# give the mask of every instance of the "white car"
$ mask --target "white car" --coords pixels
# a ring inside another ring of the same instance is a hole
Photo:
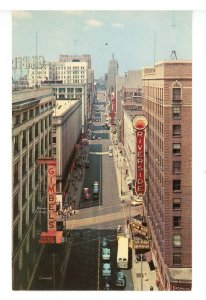
[[[102,260],[110,260],[110,249],[108,248],[103,248],[102,251]]]
[[[113,156],[112,152],[109,152],[109,157],[113,157]]]
[[[134,206],[138,206],[142,205],[143,201],[142,203],[142,200],[135,200],[131,202],[131,205]]]
[[[102,276],[111,276],[111,267],[110,263],[104,263],[102,267]]]

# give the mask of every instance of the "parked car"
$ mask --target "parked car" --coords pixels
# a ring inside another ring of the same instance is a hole
[[[93,188],[93,193],[99,193],[99,182],[98,181],[94,181]]]
[[[121,271],[120,271],[116,273],[116,277],[115,284],[117,287],[122,287],[123,289],[126,285],[126,278],[123,272]]]
[[[136,214],[133,218],[136,220],[143,221],[143,215],[139,214],[137,216]]]
[[[113,157],[113,156],[112,152],[109,152],[109,157]]]
[[[103,248],[107,248],[108,246],[108,241],[104,236],[103,239],[101,241],[101,247]]]
[[[134,206],[138,206],[142,205],[142,200],[133,200],[135,201],[131,201],[131,205]]]
[[[107,276],[103,277],[103,289],[106,290],[111,290],[111,278],[109,277],[105,277]]]
[[[108,260],[110,260],[110,249],[108,248],[102,248],[102,259],[103,261]]]
[[[102,270],[102,276],[106,276],[109,277],[111,276],[111,267],[110,263],[103,263]]]
[[[83,187],[83,199],[86,200],[90,200],[91,197],[89,188],[85,187],[84,189]]]

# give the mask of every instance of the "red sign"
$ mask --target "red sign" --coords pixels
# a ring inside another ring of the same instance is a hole
[[[41,232],[40,238],[39,241],[40,244],[60,244],[62,241],[62,236],[63,232],[61,231],[51,232],[51,231],[49,232]]]
[[[48,172],[47,176],[48,178],[47,189],[48,187],[47,196],[47,201],[48,219],[48,231],[56,231],[56,166],[48,165]]]
[[[133,120],[133,126],[136,130],[136,184],[135,186],[136,194],[140,195],[144,195],[145,191],[145,132],[144,128],[145,129],[148,123],[147,124],[147,119],[143,116],[136,116]]]

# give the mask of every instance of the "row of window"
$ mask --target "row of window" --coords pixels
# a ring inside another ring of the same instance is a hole
[[[32,167],[34,162],[38,159],[39,156],[43,156],[45,152],[51,144],[51,133],[49,133],[49,139],[48,141],[47,135],[43,138],[41,139],[40,143],[39,143],[35,145],[35,149],[30,149],[29,152],[29,158],[26,153],[22,158],[22,177],[24,177],[28,171],[27,166],[27,159],[29,159],[29,168],[31,168]],[[14,187],[18,184],[19,180],[19,169],[20,161],[16,162],[13,168],[13,185]]]
[[[22,149],[24,149],[27,145],[28,144],[32,142],[37,136],[49,127],[51,126],[51,116],[47,116],[46,118],[42,119],[39,123],[35,123],[34,127],[32,125],[28,130],[29,130],[29,135],[27,139],[27,130],[24,130],[22,134]],[[14,155],[18,153],[19,153],[19,136],[15,136],[14,139]],[[33,128],[34,128],[34,132],[33,133]],[[34,137],[32,136],[34,135]]]
[[[31,109],[24,112],[15,116],[14,123],[13,125],[15,126],[20,124],[34,117],[34,116],[38,116],[39,114],[44,112],[52,107],[52,102],[49,102],[37,107],[34,108],[36,109]]]
[[[73,94],[78,93],[82,93],[82,88],[54,88],[54,92],[56,93],[60,92],[58,93],[71,93]]]

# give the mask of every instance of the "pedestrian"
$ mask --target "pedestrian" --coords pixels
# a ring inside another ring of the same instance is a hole
[[[153,286],[150,286],[150,291],[153,291]]]

